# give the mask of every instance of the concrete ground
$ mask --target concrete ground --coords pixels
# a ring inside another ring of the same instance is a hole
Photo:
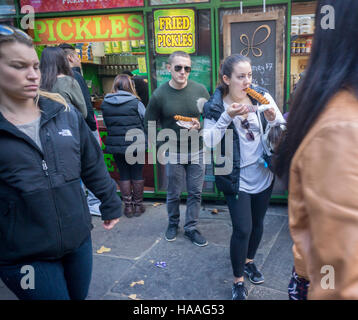
[[[164,237],[168,222],[164,200],[152,201],[145,200],[147,210],[142,216],[129,219],[123,216],[113,230],[106,232],[99,217],[93,215],[93,275],[88,297],[89,300],[128,300],[132,299],[151,300],[231,300],[232,270],[229,255],[229,247],[231,232],[231,221],[226,205],[217,205],[213,202],[203,202],[199,225],[199,229],[209,242],[207,247],[197,247],[184,237],[182,226],[185,212],[184,201],[181,207],[181,222],[178,236],[175,242],[167,242]],[[288,232],[287,205],[271,204],[265,218],[265,228],[263,238],[256,256],[256,264],[265,276],[265,282],[255,287],[246,279],[250,300],[287,300],[287,287],[293,262],[291,251],[292,241]],[[17,298],[0,282],[0,300],[13,300]],[[102,246],[109,248],[110,252],[96,253]],[[219,209],[217,214],[212,213],[212,209]],[[162,262],[162,268],[158,263]]]

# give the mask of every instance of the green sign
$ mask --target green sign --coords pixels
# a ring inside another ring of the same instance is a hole
[[[201,84],[205,86],[210,93],[211,91],[211,60],[209,56],[191,56],[192,66],[192,70],[190,74],[189,79]],[[171,76],[166,67],[168,57],[156,56],[156,71],[157,87],[171,79]]]
[[[157,54],[170,54],[178,50],[186,52],[190,54],[195,52],[196,45],[195,36],[195,11],[192,9],[174,9],[170,10],[158,10],[154,11],[155,48]]]

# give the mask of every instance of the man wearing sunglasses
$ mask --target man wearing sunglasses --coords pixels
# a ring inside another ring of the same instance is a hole
[[[200,101],[209,100],[209,94],[204,86],[188,79],[191,71],[191,58],[187,53],[180,51],[176,51],[170,55],[168,60],[167,69],[170,73],[171,77],[170,81],[163,84],[154,91],[150,99],[145,116],[145,125],[148,130],[148,121],[153,121],[160,122],[161,129],[171,129],[177,138],[167,141],[169,147],[166,156],[169,162],[166,164],[167,186],[167,207],[169,222],[165,237],[167,241],[173,241],[176,239],[180,217],[179,204],[180,206],[180,197],[184,182],[184,177],[186,177],[186,188],[188,195],[185,222],[184,226],[185,236],[195,244],[199,246],[206,246],[208,243],[197,229],[198,218],[200,210],[202,187],[203,187],[205,166],[203,162],[202,141],[196,144],[187,138],[184,138],[185,134],[200,129],[200,124],[199,120],[201,114]],[[199,119],[187,122],[185,128],[181,127],[173,117],[176,115]]]

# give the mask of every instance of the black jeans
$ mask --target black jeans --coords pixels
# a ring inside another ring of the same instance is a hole
[[[50,261],[33,261],[26,263],[0,266],[0,277],[7,287],[21,300],[84,300],[88,293],[92,272],[92,243],[90,235],[87,240],[77,249],[70,253],[65,255],[62,259]],[[29,267],[32,271],[30,273]],[[31,282],[33,282],[33,289]]]
[[[225,195],[231,217],[233,230],[230,245],[230,254],[233,271],[235,277],[242,277],[244,274],[244,267],[246,259],[254,259],[257,250],[261,240],[263,232],[264,217],[268,207],[273,187],[273,182],[270,187],[257,194],[250,194],[240,191],[236,200],[236,195]]]
[[[130,180],[143,180],[143,170],[144,164],[139,164],[137,163],[132,165],[127,163],[125,157],[125,155],[121,154],[113,154],[117,167],[119,171],[121,181]]]

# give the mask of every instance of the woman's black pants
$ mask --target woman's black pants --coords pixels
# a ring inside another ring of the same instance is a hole
[[[113,154],[117,167],[119,171],[121,181],[130,180],[143,180],[143,170],[144,164],[140,164],[136,163],[131,165],[127,163],[126,159],[124,154]]]
[[[250,194],[239,191],[238,196],[234,195],[225,195],[231,217],[233,230],[230,245],[230,254],[233,271],[235,277],[242,277],[244,274],[244,267],[246,259],[254,259],[257,250],[261,240],[263,232],[263,227],[265,214],[268,208],[273,186],[273,182],[270,187],[257,194]]]

